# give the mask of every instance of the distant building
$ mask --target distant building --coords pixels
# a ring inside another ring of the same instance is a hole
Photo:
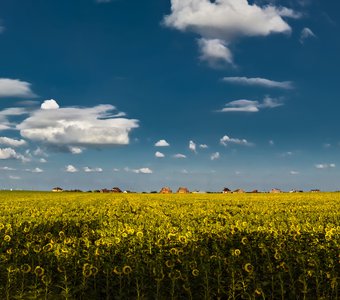
[[[179,187],[177,191],[177,193],[186,194],[186,193],[190,193],[190,191],[185,187]]]
[[[168,194],[172,193],[172,190],[168,187],[163,187],[160,191],[159,193],[164,194]]]
[[[105,188],[103,189],[102,190],[101,188],[100,193],[110,193],[111,191]]]
[[[231,193],[232,191],[228,188],[224,188],[222,191],[222,193],[226,194],[227,193]]]
[[[58,187],[54,187],[52,190],[52,192],[61,192],[64,190],[62,188]]]
[[[282,193],[282,191],[280,189],[274,188],[270,190],[270,193]]]
[[[232,192],[234,193],[244,193],[246,192],[242,189],[237,189]]]
[[[318,189],[313,189],[310,191],[316,193],[319,192],[321,191]]]

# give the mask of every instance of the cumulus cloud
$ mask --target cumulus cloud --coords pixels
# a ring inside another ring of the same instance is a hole
[[[182,159],[186,158],[186,155],[178,153],[179,154],[175,154],[173,157],[178,159]]]
[[[253,144],[249,142],[245,139],[233,138],[228,137],[230,136],[224,135],[220,140],[220,144],[227,146],[231,144],[241,145],[246,146],[252,146]]]
[[[58,104],[53,100],[47,100],[52,102],[44,102],[41,109],[30,112],[30,116],[16,126],[20,133],[24,138],[39,142],[45,143],[51,146],[66,148],[72,152],[72,149],[77,149],[74,153],[79,153],[80,147],[124,145],[129,144],[129,134],[131,130],[138,127],[138,120],[123,118],[111,113],[116,109],[111,105],[98,105],[90,108],[84,107],[77,107],[57,108]]]
[[[41,105],[41,109],[43,110],[54,109],[58,109],[59,107],[58,103],[53,99],[49,99],[51,100],[45,100]]]
[[[29,161],[29,158],[26,157],[21,154],[17,153],[13,148],[0,148],[0,159],[4,159],[2,160],[9,159],[15,159],[23,161],[21,162],[25,162]]]
[[[278,99],[269,97],[270,96],[266,96],[263,100],[262,102],[244,99],[236,100],[230,102],[225,104],[225,106],[218,112],[258,112],[262,109],[267,108],[273,108],[278,107],[283,105],[282,101]]]
[[[337,166],[333,163],[329,163],[331,164],[315,164],[315,168],[319,169],[323,169],[334,168]]]
[[[244,85],[256,86],[260,86],[270,88],[293,89],[293,83],[290,81],[275,81],[263,78],[255,77],[257,78],[239,77],[225,77],[221,79],[223,80],[222,81],[229,83]]]
[[[155,157],[159,158],[163,158],[166,156],[164,154],[158,151],[156,152],[155,153]]]
[[[73,173],[78,172],[78,169],[72,165],[67,165],[65,169],[66,172]]]
[[[214,1],[206,0],[171,0],[171,14],[164,17],[164,25],[174,28],[183,32],[188,31],[196,33],[200,35],[199,44],[202,53],[202,57],[206,60],[219,58],[232,64],[232,56],[228,46],[231,43],[237,38],[241,37],[262,36],[267,36],[274,33],[291,33],[291,28],[283,17],[297,18],[301,16],[293,10],[283,7],[277,7],[273,5],[266,5],[262,7],[256,4],[249,4],[247,0],[218,0]]]
[[[162,139],[160,140],[154,144],[154,146],[159,147],[166,147],[171,145],[166,141],[166,140]]]
[[[21,98],[30,97],[35,97],[35,94],[32,92],[30,83],[16,79],[2,78],[0,78],[0,97],[17,97]]]
[[[190,150],[196,153],[196,143],[194,141],[190,140],[189,143],[189,150]]]
[[[221,61],[223,61],[232,64],[233,62],[233,57],[231,52],[228,48],[226,43],[222,40],[218,39],[208,39],[202,38],[198,40],[198,43],[201,54],[200,57],[201,60],[206,61],[212,66],[218,65],[217,64]]]
[[[95,168],[85,167],[83,168],[84,172],[101,172],[104,170],[101,168],[97,167]]]
[[[84,150],[85,149],[81,147],[77,147],[71,146],[69,147],[68,148],[70,153],[75,154],[81,154]]]
[[[220,153],[218,152],[214,152],[216,153],[211,154],[210,159],[212,160],[216,160],[220,158]]]
[[[305,40],[311,38],[315,38],[317,37],[314,33],[310,28],[304,27],[306,28],[303,28],[300,34],[300,38],[299,40],[301,44],[303,44]]]
[[[199,148],[203,149],[207,149],[208,147],[209,146],[205,144],[201,144],[200,143]]]
[[[39,161],[41,163],[47,163],[47,160],[44,158],[40,158]]]
[[[27,144],[25,140],[21,139],[22,140],[18,140],[6,137],[0,137],[0,144],[1,144],[13,147],[18,147],[23,146]]]

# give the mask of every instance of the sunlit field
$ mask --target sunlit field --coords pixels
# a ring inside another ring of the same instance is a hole
[[[0,192],[0,299],[340,299],[340,293],[340,251],[340,193],[257,194],[190,194],[184,195],[132,194],[56,193],[24,192]]]

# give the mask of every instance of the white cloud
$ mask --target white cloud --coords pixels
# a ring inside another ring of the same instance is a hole
[[[218,111],[221,112],[258,112],[261,110],[259,109],[268,108],[273,108],[278,107],[283,105],[283,104],[280,100],[266,96],[263,100],[262,102],[244,99],[236,100],[230,102],[225,104],[225,107]]]
[[[138,174],[140,173],[145,174],[150,174],[154,172],[149,168],[143,167],[145,168],[135,169],[131,171]]]
[[[124,145],[129,144],[129,134],[131,130],[138,127],[138,121],[133,119],[121,118],[111,113],[116,108],[111,105],[99,105],[94,107],[86,108],[71,107],[55,109],[41,109],[30,112],[30,116],[16,126],[22,136],[28,139],[48,144],[57,147],[65,147],[69,150],[73,147],[80,147],[110,145]]]
[[[189,142],[189,149],[194,152],[196,153],[196,143],[191,140]]]
[[[290,175],[296,175],[301,174],[297,171],[292,170],[291,172],[290,170]]]
[[[37,167],[33,169],[26,169],[25,171],[33,173],[41,173],[44,171],[40,168]]]
[[[49,99],[51,100],[45,100],[41,105],[41,109],[44,110],[54,109],[58,109],[59,107],[58,103],[53,99]]]
[[[212,66],[213,66],[217,65],[219,61],[223,61],[228,63],[231,64],[233,63],[233,57],[231,52],[224,41],[219,39],[208,39],[202,38],[198,40],[198,44],[200,49],[201,54],[200,57],[201,60],[206,61]]]
[[[31,87],[31,84],[27,82],[16,79],[0,78],[0,97],[18,97],[22,98],[29,97],[35,97],[35,95],[32,91],[30,85]]]
[[[211,154],[210,159],[212,160],[216,160],[220,158],[220,153],[218,152],[214,152],[216,153]]]
[[[22,178],[18,176],[14,176],[12,175],[8,177],[13,180],[19,180]]]
[[[220,139],[220,143],[225,146],[228,146],[229,144],[233,144],[247,146],[252,146],[253,144],[249,142],[245,139],[231,138],[229,136],[225,135]]]
[[[232,101],[224,105],[226,106],[219,111],[221,112],[257,112],[259,111],[258,104],[259,106],[259,102],[257,101],[248,100],[244,99],[242,99],[238,100]]]
[[[15,171],[16,169],[10,167],[4,166],[6,167],[0,167],[0,170],[9,171]]]
[[[290,81],[282,81],[282,82],[270,80],[269,79],[261,78],[235,77],[224,77],[222,80],[225,82],[239,84],[243,85],[258,86],[272,88],[293,89],[293,83]]]
[[[203,149],[207,149],[208,147],[209,146],[205,144],[201,144],[200,143],[199,148]]]
[[[67,167],[66,165],[65,171],[71,173],[79,172],[78,171],[78,169],[72,165],[68,165]]]
[[[115,172],[119,172],[121,170],[118,168],[114,168],[113,171]]]
[[[315,38],[317,37],[314,33],[310,28],[304,27],[306,28],[303,28],[300,34],[300,38],[299,40],[301,44],[303,44],[305,40],[311,38]]]
[[[97,167],[95,168],[85,167],[83,168],[84,172],[101,172],[104,170],[101,168]]]
[[[22,161],[25,162],[29,161],[29,159],[21,154],[17,153],[14,149],[10,148],[0,148],[0,159],[17,159]]]
[[[0,130],[4,130],[15,129],[16,124],[9,121],[9,117],[25,115],[26,114],[28,114],[28,110],[26,108],[22,108],[14,107],[12,108],[7,108],[0,111]]]
[[[315,168],[319,169],[323,169],[334,168],[337,166],[333,163],[329,163],[331,164],[315,164]]]
[[[185,169],[182,169],[181,172],[183,174],[189,174],[189,171]]]
[[[164,17],[164,24],[169,27],[182,31],[190,31],[199,34],[205,45],[213,45],[210,50],[202,51],[205,60],[218,58],[231,63],[232,59],[231,51],[226,47],[239,37],[262,36],[267,36],[274,33],[291,33],[291,28],[282,17],[298,18],[300,15],[290,9],[283,7],[277,7],[273,5],[268,5],[261,7],[255,4],[249,4],[247,0],[218,0],[214,1],[206,0],[171,0],[171,14]]]
[[[155,153],[155,157],[159,158],[163,158],[166,156],[164,154],[158,151]]]
[[[47,160],[44,158],[40,158],[39,161],[41,163],[47,163]]]
[[[178,153],[179,154],[175,154],[173,157],[175,158],[182,159],[186,158],[186,155]]]
[[[6,137],[0,137],[0,144],[1,144],[13,147],[18,147],[23,146],[27,144],[25,140],[21,139],[22,140],[18,140]]]
[[[160,140],[154,144],[154,146],[159,147],[166,147],[171,145],[166,141],[166,140],[162,139]]]
[[[73,154],[81,154],[83,152],[84,148],[71,146],[67,148],[69,149],[69,151]]]

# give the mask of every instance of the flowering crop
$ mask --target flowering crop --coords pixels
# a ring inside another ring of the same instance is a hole
[[[245,299],[340,299],[340,292],[340,193],[269,194],[186,194],[176,195],[132,194],[49,193],[30,192],[0,192],[0,299]]]

